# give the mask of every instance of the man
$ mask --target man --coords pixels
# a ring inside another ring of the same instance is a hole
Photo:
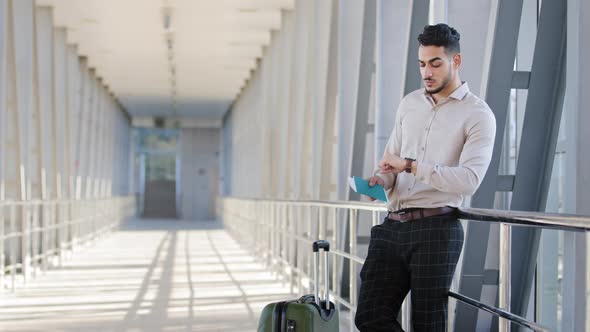
[[[361,286],[355,322],[360,331],[403,331],[396,319],[405,296],[411,290],[413,331],[445,331],[447,327],[447,313],[448,293],[462,247],[464,236],[460,221],[456,217],[456,208],[462,204],[464,196],[473,194],[481,183],[491,159],[496,129],[494,116],[487,104],[469,91],[467,83],[461,81],[458,71],[462,61],[459,42],[460,34],[444,23],[431,26],[426,26],[418,38],[420,44],[418,61],[425,87],[409,94],[400,102],[393,130],[375,175],[369,179],[370,185],[381,184],[387,189],[390,202],[388,215],[383,223],[372,228],[367,259],[361,271]]]

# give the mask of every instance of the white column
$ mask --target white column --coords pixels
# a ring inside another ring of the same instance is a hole
[[[105,177],[104,173],[106,169],[104,159],[106,142],[108,138],[106,133],[107,127],[107,115],[109,110],[105,99],[102,79],[97,79],[97,116],[96,129],[97,131],[95,145],[95,158],[94,165],[95,163],[94,174],[94,182],[93,195],[95,198],[102,197]]]
[[[448,0],[430,0],[429,13],[429,24],[447,23],[448,15]]]
[[[278,80],[280,69],[279,57],[280,45],[280,31],[274,31],[271,35],[271,41],[267,48],[268,52],[267,58],[263,61],[268,61],[268,68],[269,72],[267,76],[268,91],[269,95],[268,102],[269,113],[270,117],[269,122],[269,134],[270,140],[269,144],[270,156],[270,171],[269,176],[271,176],[269,197],[278,199],[280,190],[279,185],[279,177],[284,175],[279,162],[280,149],[279,140],[281,136],[280,127],[281,112],[278,107],[279,80]]]
[[[35,7],[35,34],[36,38],[35,57],[37,68],[36,90],[37,94],[36,100],[38,113],[37,122],[37,126],[39,130],[37,134],[37,146],[39,147],[40,163],[40,173],[41,199],[49,199],[55,196],[55,175],[53,149],[56,144],[53,133],[54,110],[53,93],[54,89],[53,66],[53,61],[54,51],[52,7]]]
[[[6,93],[7,77],[6,67],[7,57],[7,51],[8,45],[6,36],[7,32],[8,15],[8,0],[0,0],[0,156],[6,156],[4,147],[5,141],[5,132],[4,128],[5,118],[5,114],[7,111]],[[5,200],[5,182],[4,163],[6,159],[5,157],[0,159],[0,200]]]
[[[139,181],[136,181],[140,172],[137,166],[136,159],[136,153],[137,143],[135,139],[135,129],[130,129],[127,135],[130,143],[129,147],[129,153],[127,157],[128,161],[128,166],[126,175],[128,179],[127,184],[128,192],[138,198],[139,190]],[[225,182],[231,176],[225,173]],[[226,170],[231,174],[231,167]],[[137,211],[138,213],[141,211]]]
[[[326,80],[326,84],[324,114],[324,125],[322,130],[323,134],[322,140],[323,144],[321,152],[322,156],[319,187],[319,198],[322,200],[332,200],[337,198],[337,188],[335,183],[337,176],[337,163],[339,159],[334,152],[337,148],[336,131],[337,126],[336,121],[338,90],[339,34],[339,1],[333,0],[331,4],[329,19],[330,20],[328,44],[328,58]]]
[[[258,67],[261,92],[259,96],[261,105],[260,110],[260,125],[261,157],[261,161],[262,165],[261,170],[261,192],[263,198],[271,198],[271,188],[273,179],[271,170],[272,156],[271,150],[272,130],[272,97],[273,93],[271,84],[272,70],[271,62],[272,58],[270,49],[267,47],[264,51],[261,61]]]
[[[283,14],[283,25],[281,33],[280,59],[279,64],[281,67],[279,75],[279,93],[278,108],[281,115],[281,124],[279,145],[281,146],[279,158],[283,171],[282,175],[279,179],[279,186],[281,194],[280,198],[289,198],[293,192],[290,174],[295,171],[293,164],[291,138],[294,134],[292,116],[294,109],[292,105],[292,87],[293,83],[292,75],[294,71],[293,59],[295,20],[295,15],[294,11],[285,11]],[[232,129],[235,130],[235,124]]]
[[[86,188],[87,164],[86,160],[88,152],[88,140],[90,131],[89,122],[90,109],[89,104],[89,95],[92,91],[91,88],[88,70],[87,66],[87,62],[85,58],[79,58],[79,75],[80,79],[79,98],[79,111],[77,112],[76,123],[77,132],[76,139],[77,150],[75,163],[76,167],[76,199],[80,200],[83,196],[83,188]]]
[[[307,124],[312,128],[311,143],[312,157],[310,183],[310,198],[315,200],[320,199],[322,168],[322,161],[326,159],[331,160],[333,156],[324,154],[324,139],[327,137],[331,141],[330,135],[325,135],[325,118],[328,111],[326,108],[327,102],[328,69],[329,61],[336,61],[336,59],[328,59],[329,52],[332,17],[332,0],[314,1],[315,10],[314,35],[312,42],[312,58],[315,63],[311,78],[310,90],[312,101],[311,106],[312,122]]]
[[[80,126],[80,101],[81,87],[80,66],[77,54],[77,48],[73,45],[68,45],[66,50],[67,56],[67,101],[66,126],[69,128],[67,137],[68,142],[65,146],[68,150],[69,154],[66,161],[68,165],[67,167],[69,175],[67,180],[68,192],[68,198],[77,198],[77,186],[79,175],[79,146],[80,142],[79,138]]]
[[[485,43],[488,37],[488,33],[493,33],[488,27],[492,6],[490,0],[476,0],[467,2],[459,0],[448,0],[448,23],[460,33],[461,39],[460,39],[462,58],[462,64],[460,70],[461,79],[468,82],[470,90],[477,95],[480,95],[480,87],[487,82],[482,82],[484,68],[484,64],[483,60],[487,51],[486,47],[482,47]]]
[[[25,0],[21,1],[11,1],[12,10],[11,17],[13,24],[11,28],[11,36],[14,48],[13,50],[15,90],[14,89],[18,124],[18,141],[19,151],[18,160],[20,161],[19,170],[20,188],[19,192],[20,199],[26,200],[32,197],[29,189],[32,181],[37,180],[33,170],[36,165],[34,155],[31,151],[35,141],[34,123],[33,119],[35,111],[34,76],[33,45],[34,27],[34,5],[32,0]]]
[[[411,0],[395,1],[377,0],[377,9],[376,64],[376,92],[375,141],[375,165],[380,160],[394,125],[396,110],[403,96],[404,80],[404,61],[399,61],[407,56],[406,46],[408,42],[411,5]]]
[[[309,164],[309,160],[305,160],[306,146],[306,134],[308,133],[306,120],[309,112],[308,101],[309,97],[308,93],[310,68],[310,35],[313,28],[313,17],[312,2],[309,0],[299,0],[296,2],[295,15],[296,20],[295,27],[294,72],[293,73],[294,86],[293,93],[293,108],[292,116],[294,133],[291,137],[291,143],[293,147],[293,165],[296,167],[290,175],[293,185],[293,191],[296,198],[305,198],[307,170]]]
[[[87,135],[89,136],[87,148],[87,154],[86,173],[87,171],[85,198],[95,198],[96,179],[98,143],[98,137],[100,125],[99,119],[100,113],[100,106],[99,89],[100,83],[96,76],[95,68],[91,68],[89,77],[91,86],[89,98],[89,113],[88,121],[89,119]]]
[[[67,59],[66,32],[65,28],[58,28],[53,30],[54,40],[54,51],[53,55],[54,59],[53,66],[54,70],[53,83],[54,87],[53,108],[53,128],[54,144],[52,148],[52,152],[54,157],[55,181],[56,185],[55,190],[56,198],[61,199],[65,197],[69,197],[69,189],[67,183],[70,174],[68,164],[70,150],[70,135],[68,111],[68,84]]]
[[[349,190],[347,178],[350,174],[352,156],[354,129],[354,123],[356,111],[361,48],[362,29],[364,10],[364,1],[354,0],[341,0],[339,8],[339,36],[338,43],[339,47],[338,80],[338,97],[337,120],[338,153],[337,172],[338,199],[345,200]]]
[[[103,177],[105,181],[105,186],[104,191],[102,194],[103,197],[109,197],[113,196],[113,187],[117,185],[119,179],[113,171],[113,161],[115,157],[114,153],[115,151],[119,152],[116,159],[121,161],[120,154],[126,148],[124,144],[115,145],[115,141],[120,134],[121,128],[121,124],[116,116],[118,111],[112,102],[111,96],[107,89],[105,91],[105,101],[107,106],[106,110],[107,114],[107,120],[105,134],[107,138],[105,145],[105,154],[103,158],[104,168]],[[124,165],[120,165],[122,168]]]

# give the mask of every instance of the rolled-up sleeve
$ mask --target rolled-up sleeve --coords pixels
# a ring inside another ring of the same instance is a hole
[[[492,112],[481,112],[474,124],[467,131],[466,139],[461,153],[458,166],[450,166],[423,162],[418,163],[416,174],[417,180],[423,183],[428,184],[440,191],[468,195],[473,195],[481,183],[490,163],[493,151],[496,129],[496,122]]]

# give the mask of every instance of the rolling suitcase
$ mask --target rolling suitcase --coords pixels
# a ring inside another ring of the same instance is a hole
[[[329,301],[329,277],[328,262],[329,242],[320,240],[313,243],[314,265],[314,294],[305,295],[298,299],[287,301],[277,302],[266,305],[261,314],[258,327],[258,332],[312,332],[316,331],[329,332],[339,331],[339,316],[334,304]],[[319,249],[323,249],[326,255],[325,264],[325,279],[327,284],[325,289],[324,300],[320,300],[319,295],[318,270],[319,256]]]

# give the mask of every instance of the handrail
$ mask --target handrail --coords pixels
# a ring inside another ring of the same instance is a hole
[[[590,216],[581,215],[549,213],[506,210],[500,210],[476,208],[465,208],[459,207],[459,218],[477,221],[486,221],[507,223],[515,225],[547,228],[571,231],[583,231],[590,230]],[[386,212],[387,208],[382,203],[339,201],[303,200],[273,199],[247,198],[235,197],[229,197],[227,198],[258,202],[266,202],[270,201],[274,202],[289,203],[294,205],[303,206],[330,207],[347,209],[361,209],[371,211]]]
[[[120,223],[124,219],[135,214],[135,200],[133,196],[122,196],[86,199],[16,200],[0,200],[0,293],[7,285],[14,293],[17,282],[17,276],[24,284],[40,270],[45,270],[54,265],[61,266],[64,260],[70,257],[77,247],[90,243],[107,233]]]
[[[264,215],[263,221],[258,221],[259,217],[252,217],[250,221],[255,222],[253,232],[262,231],[265,235],[255,235],[254,245],[268,257],[268,262],[277,261],[281,264],[299,264],[283,257],[272,258],[279,254],[273,251],[292,244],[280,244],[279,241],[295,241],[295,245],[299,242],[309,242],[315,240],[310,238],[312,232],[310,226],[305,238],[297,234],[297,228],[288,224],[288,214],[292,213],[291,208],[299,208],[311,215],[311,208],[318,208],[320,228],[324,229],[323,236],[326,236],[325,215],[322,211],[349,210],[350,216],[350,246],[348,252],[337,244],[332,252],[341,258],[347,259],[355,263],[364,263],[364,258],[357,256],[352,248],[356,248],[356,228],[358,211],[367,211],[373,213],[373,225],[379,223],[376,219],[378,213],[388,211],[384,205],[370,202],[290,200],[228,197],[221,201],[248,203],[256,207],[254,215]],[[500,327],[501,331],[509,331],[509,325],[507,320],[526,326],[537,331],[546,331],[546,328],[510,313],[510,260],[511,226],[523,226],[590,233],[590,216],[516,211],[508,211],[472,208],[458,208],[458,219],[488,222],[495,222],[500,223],[500,263],[499,302],[500,308],[496,308],[455,293],[450,294],[451,297],[490,312],[502,318]],[[352,298],[348,301],[337,295],[332,298],[338,299],[340,304],[354,311],[356,307]],[[293,271],[298,272],[299,284],[301,288],[301,276],[306,277],[305,269],[297,265],[296,270],[291,269],[291,275],[287,276],[293,284]],[[265,248],[262,242],[267,239],[271,242],[270,248]],[[355,282],[356,278],[351,271],[350,279],[351,283]],[[334,216],[332,223],[334,230],[336,227],[336,217]],[[351,285],[351,295],[357,290]],[[332,240],[336,242],[337,238],[333,233]],[[590,277],[590,268],[586,271]],[[241,227],[239,232],[246,232]],[[269,220],[274,218],[282,221]],[[322,236],[321,231],[317,235]]]
[[[485,221],[500,222],[514,225],[538,227],[563,230],[568,231],[586,231],[590,230],[590,216],[566,214],[545,213],[537,212],[514,211],[472,208],[459,208],[459,218],[477,221]]]
[[[487,305],[478,301],[463,295],[450,291],[448,295],[460,301],[482,310],[486,311],[495,315],[509,320],[515,323],[533,330],[541,332],[550,332],[550,330],[536,323],[528,321],[522,317],[492,306]]]

